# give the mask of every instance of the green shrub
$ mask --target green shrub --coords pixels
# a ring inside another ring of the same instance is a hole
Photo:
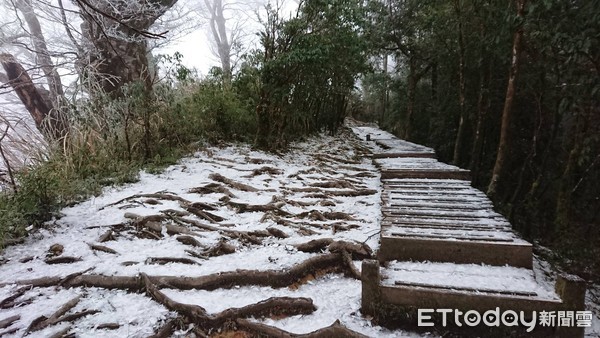
[[[25,235],[27,225],[37,226],[52,218],[60,208],[83,200],[91,195],[99,194],[103,186],[136,182],[140,168],[146,168],[149,172],[157,173],[167,166],[176,163],[179,158],[197,149],[199,142],[250,141],[254,135],[256,127],[253,111],[254,101],[247,86],[240,85],[240,81],[225,85],[220,73],[215,70],[206,78],[201,80],[193,78],[192,72],[178,71],[167,81],[156,84],[152,92],[147,92],[141,84],[132,84],[123,87],[123,93],[119,98],[97,95],[87,101],[78,103],[70,108],[71,128],[68,139],[59,146],[54,147],[37,165],[21,169],[17,174],[19,190],[0,192],[0,246],[3,238],[12,238]],[[252,77],[245,76],[244,81]]]

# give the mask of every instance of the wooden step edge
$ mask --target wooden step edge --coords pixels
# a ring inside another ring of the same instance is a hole
[[[525,241],[515,238],[513,242],[469,240],[458,240],[427,238],[409,236],[399,237],[393,237],[387,236],[382,232],[380,239],[380,248],[378,252],[378,259],[382,262],[395,260],[404,261],[420,261],[445,262],[463,264],[485,264],[497,266],[502,266],[506,265],[531,269],[533,264],[532,245]]]
[[[398,281],[394,281],[394,285],[399,286],[407,286],[418,287],[422,288],[443,290],[462,291],[476,293],[481,293],[503,295],[508,295],[528,297],[535,297],[539,295],[534,292],[504,290],[485,288],[478,288],[468,287],[454,286],[438,285],[425,283],[411,282]]]

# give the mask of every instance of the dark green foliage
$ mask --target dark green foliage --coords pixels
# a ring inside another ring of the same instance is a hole
[[[466,127],[458,164],[473,171],[475,184],[483,189],[490,180],[498,147],[501,115],[506,94],[513,35],[521,24],[524,30],[523,44],[509,133],[510,157],[502,174],[494,202],[525,236],[564,251],[569,257],[591,262],[600,252],[600,199],[600,25],[600,4],[596,1],[527,1],[524,19],[518,19],[514,3],[475,0],[433,1],[391,1],[372,15],[380,35],[375,41],[383,53],[391,54],[395,61],[395,70],[384,87],[382,73],[366,79],[363,105],[381,125],[416,142],[434,146],[443,161],[452,161],[460,113],[459,96],[459,22],[463,25],[465,61],[464,67]],[[388,113],[382,121],[380,114],[382,92],[389,89]],[[576,269],[579,273],[600,272],[600,266],[592,268]]]
[[[365,4],[356,0],[346,0],[326,1],[313,0],[302,2],[297,16],[288,20],[282,20],[274,10],[269,8],[260,39],[263,47],[260,69],[261,86],[257,112],[258,124],[257,143],[259,147],[270,149],[283,147],[289,139],[325,129],[333,133],[342,122],[346,112],[347,101],[359,73],[366,71],[367,49],[367,42],[363,37],[366,15]]]

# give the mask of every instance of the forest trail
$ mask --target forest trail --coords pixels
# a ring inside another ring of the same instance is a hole
[[[0,337],[143,337],[226,336],[251,337],[258,335],[286,337],[421,337],[421,333],[387,329],[374,324],[364,312],[365,270],[360,268],[377,258],[395,261],[376,271],[384,277],[377,288],[399,290],[439,279],[447,287],[480,288],[479,281],[497,290],[509,290],[558,299],[538,262],[531,267],[490,267],[478,264],[409,263],[386,241],[413,240],[415,230],[427,241],[454,236],[458,230],[467,237],[492,235],[485,245],[506,245],[507,241],[522,246],[530,254],[530,246],[515,237],[482,196],[460,180],[440,177],[424,191],[422,178],[394,178],[385,176],[401,173],[393,166],[381,154],[387,152],[421,154],[406,164],[415,173],[435,154],[428,148],[400,141],[377,141],[397,143],[386,150],[374,141],[365,141],[364,128],[350,122],[350,127],[333,136],[320,136],[291,146],[290,152],[280,155],[255,151],[244,145],[205,148],[156,175],[142,172],[138,183],[108,188],[99,196],[61,211],[61,216],[40,229],[34,229],[24,244],[6,248],[0,257]],[[451,213],[460,223],[443,225],[435,210]],[[430,197],[443,192],[449,196],[432,202]],[[401,217],[411,217],[411,227],[397,220]],[[480,206],[474,209],[464,200],[473,200]],[[494,227],[494,232],[479,229],[484,226]],[[460,177],[465,171],[452,168]],[[475,284],[459,285],[469,279]],[[437,169],[450,168],[439,163]]]
[[[532,244],[520,238],[506,219],[494,211],[492,202],[480,191],[472,187],[469,171],[437,161],[433,149],[402,140],[373,126],[357,126],[351,128],[358,137],[369,141],[374,163],[381,171],[382,191],[382,213],[380,245],[376,260],[363,262],[363,288],[362,309],[364,313],[378,317],[392,317],[390,307],[401,312],[396,321],[406,321],[406,325],[417,324],[417,309],[456,309],[465,312],[473,310],[481,314],[493,309],[523,311],[530,316],[535,311],[584,313],[586,288],[585,281],[576,276],[561,274],[553,282],[543,272],[540,261],[534,260]],[[550,329],[539,326],[533,332],[539,335],[557,335],[563,337],[584,337],[584,327]],[[466,334],[501,334],[496,331],[481,331],[481,324],[477,331],[460,328]],[[592,311],[586,317],[591,327]],[[573,315],[572,327],[576,325]]]

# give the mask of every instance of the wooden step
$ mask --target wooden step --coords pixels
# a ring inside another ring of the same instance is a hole
[[[448,322],[443,324],[440,316],[435,316],[432,312],[438,309],[447,309],[458,310],[464,313],[473,310],[482,315],[487,311],[499,311],[498,316],[509,310],[522,313],[528,321],[543,311],[580,311],[585,309],[585,281],[572,276],[560,275],[553,289],[545,284],[537,281],[532,270],[522,268],[423,262],[390,262],[381,267],[377,261],[364,260],[362,264],[362,291],[361,312],[378,320],[386,320],[398,325],[417,325],[419,309],[430,309],[427,319],[435,321],[436,328],[444,326],[444,330],[460,328],[456,332],[463,336],[507,336],[506,327],[488,328],[464,326],[464,319],[461,325],[455,325],[454,313],[450,313]],[[548,337],[583,337],[584,331],[581,327],[545,327],[538,324],[533,332],[522,332],[522,336]],[[511,330],[512,335],[517,331]]]
[[[485,211],[451,211],[431,209],[412,209],[384,208],[382,211],[384,217],[416,217],[433,219],[464,220],[474,220],[484,222],[489,219],[500,219],[500,215],[491,212],[487,213]]]
[[[431,186],[429,185],[440,186],[457,186],[455,185],[464,186],[471,186],[469,182],[465,182],[464,180],[442,179],[386,179],[381,181],[385,184],[394,185],[398,184],[399,185],[426,185]]]
[[[381,177],[385,179],[390,178],[419,178],[442,179],[457,179],[469,181],[471,180],[470,171],[466,170],[455,170],[433,169],[382,169],[381,172]]]
[[[394,199],[396,200],[388,201],[390,200],[385,201],[383,208],[410,208],[421,209],[438,208],[438,210],[468,210],[472,211],[483,210],[492,210],[493,205],[490,203],[474,203],[470,204],[460,203],[457,201],[453,202],[428,202],[421,200],[410,200],[408,201],[400,199]]]
[[[440,262],[484,264],[499,266],[509,265],[517,267],[532,268],[532,245],[515,237],[513,241],[495,240],[485,240],[425,237],[407,236],[396,236],[383,230],[380,240],[380,249],[378,253],[378,259],[382,262],[396,260],[407,260]]]
[[[406,157],[415,158],[436,158],[435,152],[429,152],[407,151],[397,151],[392,149],[388,152],[384,152],[374,153],[371,157],[375,159],[378,158],[402,158]]]
[[[398,226],[400,227],[430,229],[452,229],[475,230],[489,230],[506,231],[511,230],[510,224],[500,225],[485,223],[475,223],[447,222],[437,223],[432,220],[423,221],[407,220],[389,220],[388,218],[384,218],[381,223],[382,227]]]

